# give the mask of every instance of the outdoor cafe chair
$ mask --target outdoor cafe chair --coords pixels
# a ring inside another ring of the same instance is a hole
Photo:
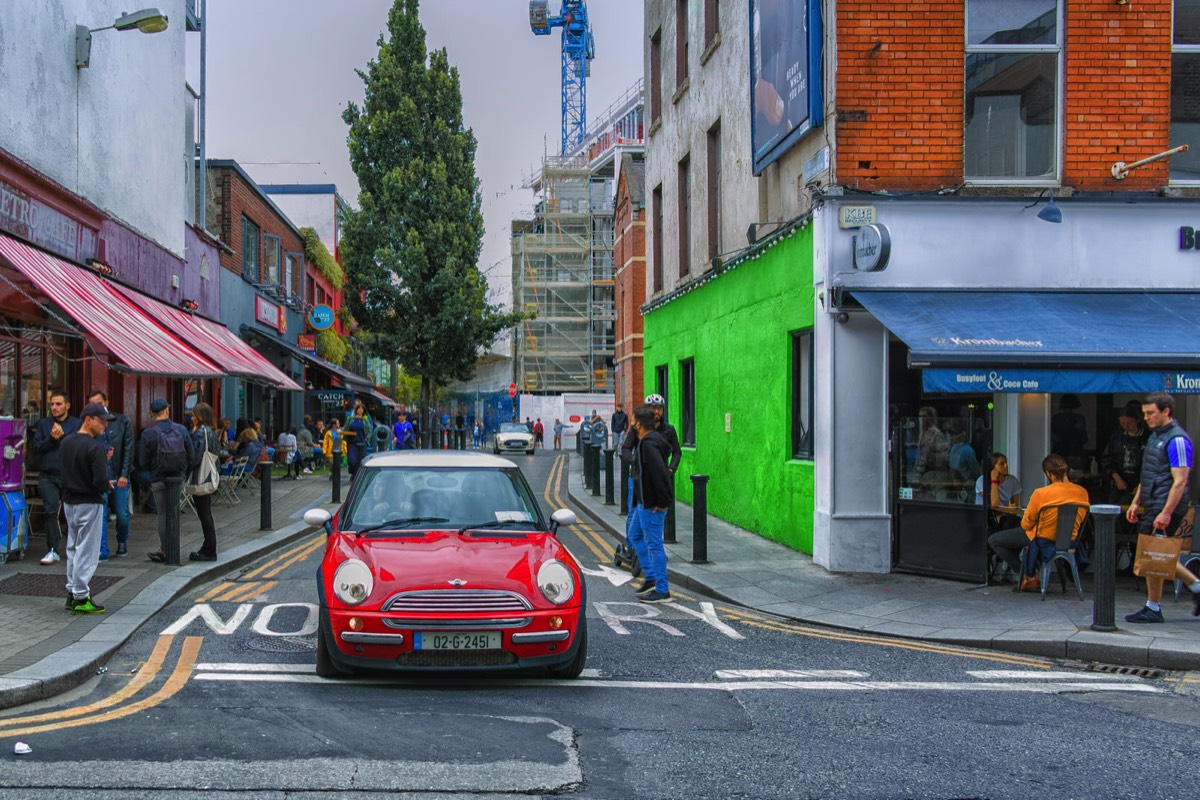
[[[1045,601],[1051,567],[1057,563],[1060,580],[1064,594],[1066,590],[1064,562],[1069,567],[1076,587],[1079,600],[1084,600],[1078,567],[1077,552],[1081,537],[1075,534],[1081,532],[1087,516],[1088,507],[1076,504],[1063,504],[1043,507],[1039,517],[1039,524],[1050,509],[1057,509],[1054,549],[1053,554],[1043,560],[1040,570],[1041,600]]]

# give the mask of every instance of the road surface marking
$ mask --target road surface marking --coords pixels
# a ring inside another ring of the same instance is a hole
[[[325,538],[324,530],[313,536],[311,541],[301,541],[263,564],[244,574],[242,578],[252,578],[259,577],[265,572],[274,566],[311,546],[316,542],[323,542]]]
[[[241,604],[227,623],[206,603],[197,603],[186,612],[175,622],[162,631],[160,635],[170,635],[182,632],[194,620],[198,619],[202,621],[214,632],[221,635],[228,635],[234,633],[248,616],[253,608],[252,604]]]
[[[634,579],[632,575],[627,571],[611,567],[606,564],[598,564],[595,569],[588,568],[580,564],[581,571],[588,575],[603,578],[607,580],[614,586],[619,587],[628,583]]]
[[[674,609],[693,616],[711,626],[731,639],[742,640],[746,637],[718,618],[713,603],[709,602],[700,602],[701,611],[695,611],[680,603],[671,604]]]
[[[634,602],[603,602],[595,601],[591,604],[599,613],[606,624],[616,633],[622,635],[630,635],[630,630],[622,623],[641,623],[655,626],[676,637],[682,637],[686,635],[674,627],[658,619],[661,613],[659,608]],[[636,609],[637,613],[617,614],[610,609],[615,606],[623,606]]]
[[[217,595],[226,591],[237,584],[230,581],[223,581],[197,597],[195,602],[207,602]]]
[[[267,636],[310,636],[317,633],[319,612],[315,605],[308,603],[279,603],[265,606],[262,610],[253,624],[251,629],[257,634]],[[278,632],[271,629],[269,624],[275,613],[279,608],[304,608],[307,612],[304,624],[299,631]]]
[[[851,670],[737,670],[716,670],[713,675],[720,680],[745,679],[798,679],[831,678],[848,679],[865,678],[870,677],[868,673]]]
[[[311,554],[324,547],[327,541],[324,536],[308,546],[302,549],[294,555],[263,575],[266,578],[273,578],[277,576],[286,569],[298,563],[305,561]]]
[[[1111,680],[1139,680],[1137,676],[1129,675],[1094,673],[1090,673],[1078,671],[1029,671],[1007,670],[967,670],[966,674],[979,678],[994,680],[1064,680],[1068,681],[1085,680],[1096,680],[1100,681]]]

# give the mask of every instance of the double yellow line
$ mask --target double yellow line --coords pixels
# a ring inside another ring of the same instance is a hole
[[[56,711],[0,719],[0,737],[13,737],[85,726],[127,717],[158,705],[176,694],[187,683],[199,655],[202,637],[190,636],[184,639],[179,658],[167,679],[154,693],[138,701],[126,703],[154,681],[160,674],[175,637],[163,634],[158,640],[149,658],[126,685],[108,697],[90,704]]]
[[[311,539],[303,541],[242,576],[236,581],[223,581],[197,597],[195,602],[234,601],[241,602],[260,596],[278,584],[276,580],[254,580],[275,578],[286,569],[305,560],[325,544],[326,538],[324,534],[318,534]]]
[[[590,524],[579,518],[571,529],[585,546],[603,563],[610,560],[614,543],[609,541]],[[543,495],[549,508],[553,509],[565,507],[561,493],[569,456],[561,455],[555,458]]]

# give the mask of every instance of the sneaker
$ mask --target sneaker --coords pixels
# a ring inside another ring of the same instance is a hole
[[[306,468],[302,470],[303,474],[312,474],[314,470]]]
[[[665,593],[661,593],[656,590],[652,590],[644,594],[639,594],[638,597],[639,602],[651,604],[670,603],[673,599],[669,592]]]
[[[60,562],[60,557],[55,550],[50,550],[40,561],[40,565],[51,565]]]
[[[656,581],[646,580],[635,590],[635,594],[639,595],[647,593],[655,589],[656,585]]]
[[[98,560],[102,562],[109,560],[109,553],[106,551],[101,551],[98,556]]]
[[[66,597],[66,601],[64,605],[64,610],[68,611],[72,611],[77,602],[74,597],[71,593],[67,593]]]
[[[115,522],[117,518],[115,513],[110,513],[107,519],[111,522]]]
[[[104,613],[104,607],[94,603],[90,595],[82,601],[76,601],[72,608],[72,612],[78,614],[97,614]]]
[[[127,545],[124,543],[119,543],[117,549],[116,553],[116,557],[121,558],[127,557],[128,555]]]
[[[1156,611],[1144,605],[1139,611],[1126,616],[1124,620],[1134,623],[1164,623],[1164,618],[1161,611]]]
[[[189,554],[188,558],[190,561],[199,562],[215,562],[218,558],[214,555],[210,555],[197,551]]]

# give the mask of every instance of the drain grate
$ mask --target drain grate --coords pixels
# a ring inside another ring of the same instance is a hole
[[[1146,679],[1158,679],[1164,677],[1166,671],[1160,669],[1135,667],[1103,664],[1096,664],[1089,667],[1088,671],[1134,677]]]
[[[59,573],[18,573],[0,581],[0,594],[6,594],[37,597],[61,597],[65,595],[65,576]],[[124,579],[119,576],[93,576],[89,584],[92,594],[97,595]]]
[[[288,636],[279,636],[275,637],[257,637],[247,640],[247,647],[258,651],[276,653],[313,653],[316,648],[315,638]]]

